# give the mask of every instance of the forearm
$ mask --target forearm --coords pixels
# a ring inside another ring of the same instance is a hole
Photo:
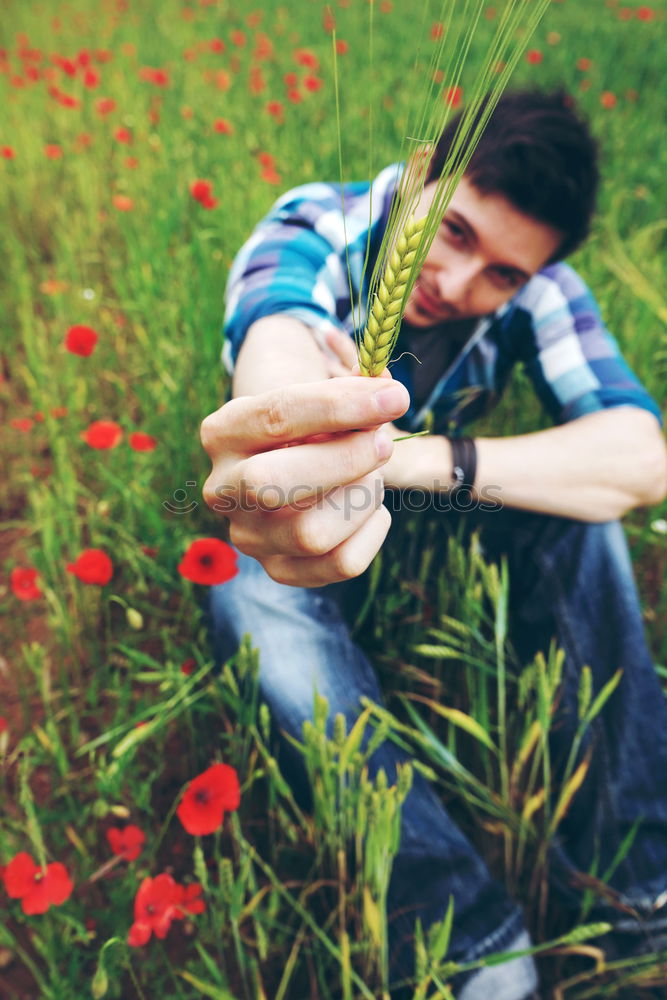
[[[501,501],[508,506],[589,521],[617,520],[633,507],[660,502],[665,492],[665,446],[657,421],[648,412],[632,407],[620,407],[588,415],[564,425],[535,433],[507,439],[477,439],[478,461],[477,484],[498,484]]]
[[[647,412],[629,406],[588,415],[565,425],[534,433],[506,438],[476,438],[478,461],[474,487],[478,495],[487,494],[506,506],[589,521],[615,520],[635,506],[659,502],[665,494],[667,477],[664,441],[656,420]],[[451,449],[446,438],[435,436],[431,438],[416,438],[397,444],[385,474],[387,485],[444,491],[451,481]]]
[[[260,319],[250,327],[243,342],[235,368],[233,379],[233,393],[234,397],[255,395],[287,385],[316,381],[327,377],[324,357],[307,326],[291,316],[278,314]]]

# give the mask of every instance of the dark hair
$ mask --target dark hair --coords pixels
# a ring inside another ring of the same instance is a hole
[[[599,177],[597,147],[586,123],[574,111],[572,98],[564,92],[517,91],[503,94],[491,115],[465,172],[465,176],[480,192],[502,194],[521,212],[564,233],[563,242],[552,260],[562,259],[581,244],[588,234],[594,210]],[[461,111],[446,127],[431,157],[427,180],[437,180],[441,173],[463,115]],[[479,121],[484,104],[474,119],[475,124]]]

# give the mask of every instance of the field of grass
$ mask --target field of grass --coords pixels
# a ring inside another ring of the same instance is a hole
[[[221,525],[200,499],[209,464],[199,442],[199,424],[225,397],[220,357],[224,283],[233,255],[278,194],[299,183],[339,177],[331,30],[335,18],[345,177],[362,180],[396,159],[412,113],[414,90],[439,34],[437,7],[417,16],[404,0],[338,0],[330,10],[316,0],[262,0],[249,11],[227,0],[41,0],[6,0],[0,25],[1,329],[0,405],[3,415],[0,560],[0,872],[24,852],[38,864],[54,864],[38,899],[54,903],[44,914],[0,888],[0,997],[79,1000],[83,997],[296,1000],[386,996],[384,908],[399,809],[410,775],[392,789],[367,781],[359,729],[326,741],[322,703],[301,748],[314,784],[314,809],[305,813],[274,760],[267,707],[259,703],[253,642],[219,671],[208,650],[204,586],[188,578],[186,554],[196,540],[221,537]],[[580,913],[566,918],[548,898],[548,842],[574,791],[572,770],[559,790],[550,787],[546,738],[561,665],[559,654],[524,667],[514,663],[502,628],[507,580],[452,544],[433,593],[424,591],[434,551],[425,543],[418,573],[406,580],[388,548],[377,565],[379,586],[366,628],[392,711],[369,710],[363,722],[406,742],[492,868],[523,904],[539,954],[544,996],[559,1000],[664,996],[667,964],[658,957],[606,966],[590,939],[588,896]],[[565,87],[589,116],[602,147],[604,179],[595,231],[573,262],[594,291],[626,358],[664,410],[667,367],[664,56],[667,2],[553,0],[512,82]],[[667,504],[626,517],[651,648],[661,677],[667,679]],[[214,833],[192,833],[180,802],[186,784],[218,762],[234,770],[241,786],[237,809],[232,787]],[[484,432],[510,435],[545,425],[520,372]],[[447,922],[421,944],[418,997],[447,996]],[[503,6],[485,6],[461,83],[465,99]],[[129,938],[139,886],[144,885],[164,919],[148,943]],[[452,648],[466,682],[448,691],[452,667],[441,646]],[[373,11],[373,63],[369,62],[369,12]],[[458,706],[444,716],[433,703]]]

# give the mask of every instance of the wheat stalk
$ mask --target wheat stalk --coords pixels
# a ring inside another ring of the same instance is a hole
[[[436,181],[434,193],[426,217],[415,224],[412,215],[423,191],[427,175],[425,159],[436,146],[453,112],[444,87],[456,89],[461,85],[463,68],[471,52],[474,38],[487,0],[461,0],[455,17],[456,0],[440,0],[441,37],[429,60],[417,53],[415,71],[426,87],[401,145],[401,159],[405,160],[368,284],[364,279],[371,254],[371,218],[369,222],[366,251],[356,307],[355,331],[361,374],[378,376],[386,366],[397,339],[404,308],[459,180],[463,176],[483,131],[525,49],[551,0],[537,0],[528,7],[525,0],[507,0],[498,19],[495,35],[472,87],[442,171]],[[346,249],[342,133],[335,30],[332,35],[340,181]],[[409,262],[398,268],[392,247],[398,248],[403,238],[411,239],[410,225],[420,226],[416,244],[409,249]],[[373,8],[370,4],[369,67],[373,64]],[[369,126],[369,177],[374,173],[370,166],[372,143],[372,103],[368,110]],[[353,314],[356,306],[349,260],[346,261]],[[423,14],[426,19],[429,0],[425,1]],[[444,81],[443,86],[436,85],[435,79]],[[368,317],[360,333],[364,314]]]
[[[373,300],[359,348],[359,362],[361,374],[368,376],[379,376],[385,368],[397,338],[404,297],[408,286],[408,281],[415,259],[426,221],[426,216],[417,221],[411,216],[408,220],[392,252]]]

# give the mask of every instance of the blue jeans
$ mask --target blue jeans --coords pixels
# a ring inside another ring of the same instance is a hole
[[[485,558],[507,557],[511,580],[510,617],[514,645],[524,663],[555,639],[566,653],[561,698],[552,749],[555,758],[565,759],[578,723],[577,697],[581,667],[590,665],[596,694],[620,667],[623,680],[592,727],[583,751],[592,750],[590,769],[560,828],[554,851],[559,885],[575,906],[580,897],[569,876],[575,871],[589,871],[596,858],[598,873],[609,868],[623,839],[639,817],[642,821],[629,853],[615,870],[611,883],[625,901],[650,917],[654,900],[667,889],[667,706],[645,642],[640,608],[624,534],[619,522],[588,523],[507,509],[480,514],[437,515],[444,535],[463,523],[464,534],[479,529]],[[211,619],[216,657],[222,662],[235,652],[244,633],[250,633],[260,655],[260,688],[276,727],[302,740],[302,722],[312,716],[314,688],[329,699],[329,725],[338,711],[352,724],[360,712],[360,695],[384,703],[374,669],[350,636],[344,610],[358,581],[312,589],[293,588],[273,582],[255,560],[239,555],[239,576],[211,591]],[[464,962],[508,947],[523,931],[522,911],[490,874],[468,839],[460,832],[425,778],[415,771],[413,786],[403,806],[400,847],[393,866],[388,903],[391,963],[394,975],[414,974],[411,940],[417,915],[425,926],[443,916],[449,899],[453,895],[455,917],[449,957]],[[308,803],[307,780],[298,754],[284,740],[282,763],[303,803]],[[392,783],[396,764],[407,756],[389,740],[375,751],[368,771],[372,775],[382,766]]]

